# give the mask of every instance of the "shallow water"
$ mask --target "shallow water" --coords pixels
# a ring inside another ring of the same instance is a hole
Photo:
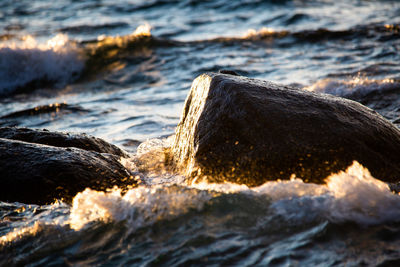
[[[8,0],[0,2],[0,126],[23,126],[61,131],[84,132],[103,138],[135,154],[139,143],[155,138],[148,146],[155,148],[173,133],[192,80],[203,72],[230,69],[243,75],[295,86],[303,89],[343,96],[360,102],[372,108],[397,125],[400,121],[400,64],[400,4],[396,1],[285,1],[162,1],[17,1]],[[368,265],[396,266],[400,260],[400,200],[386,186],[370,176],[361,166],[355,165],[347,173],[334,176],[327,185],[305,184],[298,180],[283,182],[269,182],[257,188],[229,184],[219,185],[186,185],[180,176],[147,174],[146,184],[123,195],[116,189],[106,193],[87,190],[77,195],[73,204],[57,203],[47,206],[0,202],[0,235],[1,265],[174,265],[237,265],[241,266],[268,265],[347,265],[351,266]]]

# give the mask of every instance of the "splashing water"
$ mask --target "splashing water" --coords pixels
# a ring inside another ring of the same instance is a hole
[[[365,225],[376,224],[400,220],[400,196],[391,192],[390,188],[387,184],[372,177],[369,171],[357,162],[355,162],[346,171],[335,174],[327,178],[327,184],[322,186],[301,183],[303,182],[299,180],[293,180],[289,182],[291,186],[281,186],[282,191],[279,190],[279,186],[271,187],[268,183],[260,187],[261,191],[273,195],[278,196],[281,200],[273,204],[277,212],[289,218],[293,216],[295,210],[301,211],[307,214],[320,213],[326,218],[333,222],[345,222],[350,221]],[[288,200],[296,196],[302,198],[301,202],[298,199],[290,204]],[[296,190],[289,190],[292,185]]]
[[[247,30],[247,32],[243,35],[242,39],[256,40],[268,37],[283,37],[288,35],[290,33],[287,31],[277,31],[272,28],[264,27],[262,27],[262,28],[258,30],[252,29]]]
[[[2,4],[2,21],[0,37],[0,72],[1,124],[46,128],[50,130],[87,132],[136,152],[137,145],[147,139],[173,134],[185,98],[193,78],[205,72],[229,69],[242,75],[302,87],[309,85],[309,90],[344,96],[363,103],[395,123],[399,123],[399,52],[399,5],[393,1],[243,1],[94,1],[6,1]],[[104,193],[88,189],[75,196],[75,202],[40,206],[0,202],[0,266],[94,265],[131,266],[281,266],[304,265],[397,266],[400,258],[400,219],[399,196],[357,164],[345,172],[332,175],[325,185],[307,184],[296,178],[288,181],[272,181],[255,188],[234,184],[186,184],[185,179],[172,175],[165,167],[164,144],[154,140],[146,143],[157,150],[149,150],[142,144],[134,159],[124,160],[126,166],[136,173],[140,186],[123,192],[116,188]],[[65,101],[71,107],[80,107],[59,113],[55,118],[44,112],[24,113],[37,107],[45,107]],[[145,20],[154,28],[145,25],[134,29]]]
[[[114,231],[124,232],[123,237],[136,236],[146,236],[162,225],[170,225],[177,236],[186,237],[187,233],[180,235],[180,229],[203,227],[199,236],[216,231],[220,235],[234,231],[230,234],[256,231],[258,238],[266,238],[280,233],[279,238],[283,236],[282,231],[318,225],[316,234],[325,230],[327,223],[319,224],[321,222],[328,222],[332,224],[353,223],[366,227],[388,223],[400,223],[400,196],[391,192],[388,185],[372,177],[368,170],[355,161],[347,170],[328,177],[324,185],[306,183],[294,177],[287,181],[272,181],[253,188],[242,185],[228,183],[218,184],[200,183],[188,185],[178,179],[162,183],[149,183],[128,190],[125,194],[117,187],[104,192],[87,189],[75,196],[71,206],[63,203],[57,203],[43,207],[34,207],[44,210],[35,215],[24,215],[28,220],[9,223],[15,227],[0,238],[0,247],[6,248],[26,242],[32,237],[39,241],[58,234],[67,241],[62,243],[61,248],[76,243],[81,235],[90,237],[103,227],[112,227],[112,231],[105,229],[104,242],[115,240],[109,236]],[[149,147],[157,149],[162,148],[166,141],[149,140],[139,151],[147,155]],[[35,213],[30,207],[23,206],[21,212]],[[230,239],[226,243],[231,247],[237,243]],[[302,238],[310,238],[308,232],[301,233]],[[216,246],[225,239],[216,239]],[[298,244],[291,239],[286,242]],[[193,240],[202,238],[196,235]]]
[[[65,49],[67,45],[69,45],[73,46],[73,44],[72,43],[68,44],[69,40],[68,36],[65,34],[60,33],[55,36],[47,41],[46,43],[42,44],[38,43],[36,39],[33,36],[29,35],[23,36],[21,39],[22,42],[18,42],[14,41],[6,42],[0,44],[0,49],[6,48],[15,49],[36,49],[44,51],[46,50],[50,50],[59,51]]]
[[[76,196],[71,209],[71,219],[69,223],[73,229],[78,230],[89,222],[97,220],[108,221],[126,221],[129,226],[135,229],[154,223],[158,220],[164,220],[187,212],[191,209],[197,210],[201,210],[204,205],[214,195],[207,192],[192,190],[183,187],[175,186],[168,187],[157,185],[150,188],[142,186],[131,190],[122,196],[120,189],[115,189],[108,193],[94,191],[88,189]]]
[[[139,38],[147,37],[151,37],[151,27],[148,23],[137,27],[135,31],[131,34],[126,36],[117,36],[115,37],[102,35],[98,37],[98,41],[93,44],[90,43],[85,46],[78,46],[76,42],[72,42],[66,34],[58,34],[44,43],[38,43],[36,39],[30,35],[22,37],[20,42],[12,41],[0,43],[0,96],[12,93],[14,91],[22,88],[25,91],[48,86],[61,87],[78,79],[84,70],[89,57],[99,57],[99,53],[103,56],[110,57],[110,54],[115,53],[115,46],[124,49]],[[95,65],[95,70],[99,67]],[[117,67],[113,65],[114,70]]]
[[[49,83],[61,86],[78,78],[84,66],[84,61],[75,43],[69,41],[67,35],[59,34],[42,44],[38,43],[33,37],[29,35],[22,38],[22,42],[5,43],[0,45],[0,95],[9,93],[21,87],[36,87],[45,86]]]
[[[164,185],[142,186],[132,189],[123,195],[119,188],[115,188],[107,192],[100,192],[89,189],[77,194],[73,201],[68,220],[62,220],[62,224],[66,224],[75,230],[83,229],[87,224],[95,221],[112,222],[124,221],[133,229],[137,229],[146,225],[152,224],[160,220],[170,219],[186,213],[190,210],[201,211],[207,203],[214,198],[222,195],[243,194],[250,196],[263,196],[268,206],[268,200],[272,200],[271,208],[278,214],[290,220],[294,216],[301,222],[312,216],[322,217],[333,222],[339,222],[350,221],[365,225],[376,224],[387,222],[396,222],[400,220],[400,196],[391,192],[388,185],[372,177],[367,169],[355,162],[345,171],[328,177],[326,185],[309,184],[295,178],[289,181],[272,181],[255,188],[250,188],[244,185],[226,183],[222,184],[214,184],[200,183],[189,186],[181,185]],[[11,234],[16,238],[21,234]]]
[[[138,26],[134,32],[133,33],[134,36],[151,36],[151,28],[150,24],[146,23],[143,25]]]

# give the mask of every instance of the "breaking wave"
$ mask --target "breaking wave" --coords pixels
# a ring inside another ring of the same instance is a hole
[[[86,224],[95,220],[110,221],[125,221],[131,227],[137,228],[163,220],[179,216],[191,210],[200,211],[213,199],[222,195],[228,195],[243,194],[257,198],[262,197],[266,205],[270,204],[274,214],[265,214],[265,216],[279,215],[289,220],[295,219],[300,222],[309,220],[316,217],[322,218],[334,222],[354,222],[364,225],[376,224],[400,220],[400,196],[391,192],[389,186],[385,183],[373,178],[367,169],[356,162],[345,171],[328,177],[326,186],[306,183],[299,179],[293,179],[289,181],[278,181],[268,182],[261,186],[249,189],[247,186],[227,183],[223,184],[213,184],[203,183],[186,186],[175,185],[167,186],[157,185],[150,187],[142,186],[128,191],[124,196],[118,188],[106,193],[87,189],[76,196],[73,202],[69,223],[73,229],[79,230]]]
[[[106,193],[87,189],[75,196],[72,205],[58,202],[47,206],[40,206],[0,202],[0,216],[3,220],[0,230],[0,249],[5,256],[0,260],[1,264],[25,265],[38,260],[39,254],[41,262],[49,263],[60,257],[73,256],[72,263],[83,260],[83,265],[94,265],[104,263],[109,258],[104,258],[104,250],[123,261],[125,266],[145,262],[158,263],[160,259],[172,266],[177,259],[183,262],[221,255],[230,259],[254,260],[252,256],[262,253],[263,262],[275,261],[283,254],[303,255],[305,250],[315,255],[315,251],[342,250],[342,242],[336,243],[338,235],[347,235],[356,229],[361,237],[352,240],[365,246],[363,235],[375,237],[374,244],[387,236],[394,234],[400,221],[400,196],[390,191],[388,185],[372,177],[367,169],[356,162],[345,171],[328,177],[326,185],[309,184],[297,179],[286,181],[272,181],[255,188],[230,183],[218,184],[203,183],[190,185],[184,183],[143,185],[129,190],[124,194],[117,186]],[[130,257],[120,259],[121,251]]]
[[[101,192],[89,189],[77,194],[74,199],[71,208],[67,205],[58,203],[49,206],[49,213],[62,207],[66,210],[62,216],[53,216],[53,220],[49,223],[49,215],[42,215],[32,221],[29,226],[18,228],[0,238],[3,245],[16,239],[35,234],[50,225],[69,228],[78,231],[95,222],[109,223],[114,222],[119,223],[123,221],[132,232],[140,228],[151,225],[161,220],[169,220],[183,216],[189,212],[201,214],[224,198],[228,202],[223,205],[239,205],[244,213],[256,203],[263,203],[259,214],[249,214],[245,216],[267,217],[271,218],[278,217],[289,222],[295,222],[300,225],[312,221],[327,220],[334,223],[353,222],[362,225],[372,225],[389,222],[400,222],[400,196],[392,192],[387,184],[372,177],[367,169],[355,162],[346,171],[328,176],[326,185],[321,185],[306,183],[299,179],[294,178],[288,181],[272,181],[255,188],[230,183],[218,184],[199,183],[190,185],[178,184],[163,185],[157,184],[149,186],[143,185],[129,190],[124,194],[116,187],[106,192]],[[43,216],[46,221],[40,221]]]
[[[400,82],[394,79],[388,79],[378,80],[372,79],[359,75],[348,80],[337,80],[329,78],[318,81],[310,86],[303,88],[304,89],[310,91],[321,93],[326,93],[338,96],[353,98],[360,98],[372,92],[381,91],[381,92],[388,91],[395,89],[400,89]]]
[[[74,43],[69,41],[67,35],[59,34],[53,38],[48,40],[46,44],[38,44],[36,40],[31,36],[25,36],[21,42],[17,43],[13,42],[0,45],[0,95],[6,95],[22,89],[30,89],[53,84],[57,86],[61,86],[78,78],[84,66],[79,50]]]
[[[3,40],[0,44],[0,96],[24,92],[29,92],[37,88],[60,87],[75,81],[94,78],[104,71],[118,70],[126,67],[126,60],[133,57],[144,58],[151,56],[153,47],[163,47],[193,45],[203,45],[209,43],[223,43],[227,45],[234,45],[250,41],[255,43],[266,40],[280,40],[284,38],[293,38],[297,41],[308,42],[341,38],[355,38],[359,36],[364,37],[389,39],[398,37],[400,26],[396,24],[384,25],[376,24],[360,26],[342,31],[334,31],[326,29],[308,30],[292,32],[286,30],[278,31],[271,28],[264,27],[259,30],[250,29],[243,36],[219,37],[207,40],[188,41],[184,42],[180,41],[156,38],[151,35],[151,27],[147,24],[138,27],[132,34],[121,36],[110,36],[100,35],[96,40],[77,42],[69,39],[66,34],[59,34],[44,43],[40,43],[30,35],[22,37],[20,41],[15,41],[16,36]],[[323,91],[320,87],[324,87],[326,92],[332,92],[336,87],[335,95],[344,87],[359,91],[361,84],[352,82],[336,83],[331,80],[325,80],[310,87],[310,90]],[[372,86],[374,81],[364,81],[364,85]]]
[[[69,40],[68,36],[64,34],[58,34],[45,43],[40,43],[33,37],[29,35],[23,37],[18,41],[8,40],[0,45],[0,96],[24,92],[29,92],[35,89],[40,88],[54,87],[58,88],[75,81],[83,76],[92,74],[101,70],[113,68],[118,68],[118,61],[108,62],[110,58],[115,57],[115,49],[125,49],[129,48],[137,41],[142,38],[151,36],[149,25],[141,25],[131,35],[114,37],[108,36],[99,36],[97,40],[93,42],[81,43]]]

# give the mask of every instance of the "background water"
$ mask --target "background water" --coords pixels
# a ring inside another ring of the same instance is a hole
[[[243,75],[292,85],[303,89],[329,93],[353,99],[374,109],[398,126],[400,122],[400,4],[396,1],[259,1],[255,0],[241,1],[168,1],[164,0],[144,1],[82,1],[66,0],[54,1],[2,0],[0,6],[0,126],[23,126],[61,131],[84,132],[100,137],[134,154],[140,143],[152,138],[159,138],[147,144],[156,148],[163,138],[172,135],[193,79],[202,72],[232,69]],[[300,181],[270,182],[253,189],[232,184],[187,186],[182,181],[182,177],[148,176],[149,185],[133,189],[122,197],[117,188],[108,194],[87,190],[79,194],[72,205],[62,203],[46,206],[38,206],[19,203],[0,203],[0,264],[25,265],[183,265],[237,265],[241,266],[268,265],[371,265],[392,266],[400,263],[400,198],[357,164],[351,170],[331,178],[327,185],[304,184]]]

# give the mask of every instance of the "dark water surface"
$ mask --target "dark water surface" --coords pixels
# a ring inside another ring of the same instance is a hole
[[[152,1],[84,1],[0,0],[0,126],[22,126],[60,131],[85,132],[100,137],[135,154],[141,142],[139,151],[154,149],[167,143],[163,139],[173,134],[192,80],[203,72],[230,69],[243,75],[296,86],[302,89],[328,93],[353,99],[373,108],[396,125],[400,125],[400,3],[396,1],[259,1],[255,0],[239,1],[156,0]],[[182,177],[149,175],[147,185],[129,191],[124,196],[116,189],[106,193],[87,190],[77,195],[72,205],[57,203],[47,206],[0,202],[0,265],[56,266],[60,265],[163,266],[363,266],[400,266],[400,197],[392,193],[387,186],[370,176],[367,170],[357,164],[345,173],[332,176],[326,185],[305,184],[299,180],[270,182],[254,189],[232,184],[215,185],[211,184],[185,185]]]

